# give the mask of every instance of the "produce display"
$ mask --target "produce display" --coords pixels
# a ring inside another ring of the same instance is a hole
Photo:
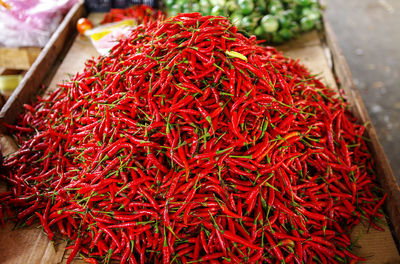
[[[254,34],[259,38],[266,39],[269,43],[278,44],[297,36],[302,32],[310,31],[312,29],[321,27],[321,7],[318,0],[188,0],[166,0],[165,3],[169,15],[173,16],[179,13],[195,12],[199,12],[205,15],[224,16],[229,17],[234,24],[242,30],[250,34]]]
[[[162,13],[159,11],[149,6],[143,5],[136,5],[131,7],[123,9],[115,8],[110,10],[110,12],[106,13],[104,17],[100,23],[103,24],[121,21],[125,19],[129,19],[134,18],[137,24],[144,24],[150,21],[154,21],[161,18]]]
[[[383,215],[380,207],[384,201],[375,182],[374,165],[364,139],[364,128],[350,113],[343,98],[327,88],[298,62],[284,56],[271,47],[259,46],[257,38],[244,36],[226,18],[189,13],[138,26],[132,33],[112,48],[109,55],[86,61],[84,70],[62,84],[47,97],[39,97],[36,103],[24,106],[26,110],[15,125],[5,124],[19,144],[20,150],[4,159],[0,177],[9,184],[9,191],[1,194],[0,220],[12,219],[25,226],[39,221],[50,239],[61,236],[70,240],[72,250],[67,262],[79,256],[89,263],[247,263],[353,263],[363,259],[352,253],[351,228],[363,219],[372,227],[382,229],[376,224]]]

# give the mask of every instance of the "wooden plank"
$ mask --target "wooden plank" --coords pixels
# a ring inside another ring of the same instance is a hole
[[[69,75],[74,74],[83,70],[85,61],[91,58],[96,58],[100,55],[94,47],[88,37],[79,34],[75,37],[74,41],[53,76],[45,93],[48,94],[52,92],[56,88],[57,84],[67,80]],[[100,23],[104,14],[102,13],[92,13],[87,17],[95,25]]]
[[[32,66],[27,73],[25,77],[6,103],[1,110],[0,115],[0,121],[4,121],[11,123],[14,121],[18,113],[23,109],[22,105],[30,100],[37,92],[40,85],[50,70],[54,62],[61,51],[66,48],[66,44],[76,32],[75,27],[76,21],[81,17],[85,15],[85,11],[83,3],[78,3],[71,9],[61,23]]]
[[[99,53],[95,50],[89,39],[86,37],[81,35],[77,35],[74,42],[70,48],[68,54],[64,58],[53,77],[46,91],[46,95],[47,94],[54,90],[57,84],[62,82],[68,79],[68,76],[77,72],[81,72],[84,68],[84,64],[86,60],[92,57],[98,57]]]
[[[384,263],[391,264],[400,263],[400,256],[395,243],[392,236],[390,228],[386,226],[384,231],[379,231],[371,227],[366,223],[357,225],[352,231],[351,237],[353,241],[357,241],[354,249],[354,253],[358,255],[367,259],[366,263],[371,264],[380,264]]]
[[[35,263],[40,263],[55,264],[59,263],[62,259],[66,243],[62,242],[55,243],[48,240],[47,235],[36,225],[33,226],[15,229],[13,223],[7,221],[5,228],[0,228],[0,255],[1,263],[6,264]]]
[[[16,48],[0,47],[0,66],[9,69],[17,69],[28,70],[34,62],[40,53],[42,49],[38,47],[20,47]]]
[[[316,31],[312,31],[299,38],[296,39],[284,45],[276,47],[278,50],[282,51],[284,55],[290,57],[294,59],[300,59],[300,63],[307,66],[308,70],[313,74],[317,75],[317,78],[321,79],[323,83],[332,89],[337,90],[337,87],[333,73],[332,73],[329,61],[326,56],[319,36]],[[292,44],[297,43],[299,44]]]
[[[288,51],[295,49],[303,48],[304,47],[313,46],[317,45],[317,46],[321,45],[321,40],[318,35],[318,31],[312,30],[314,31],[307,32],[301,35],[300,37],[296,38],[277,47],[279,50]]]
[[[375,166],[377,174],[377,177],[383,190],[388,194],[385,204],[385,208],[389,219],[388,221],[395,238],[397,244],[399,244],[400,238],[400,189],[389,163],[382,146],[379,141],[376,133],[358,90],[354,82],[348,65],[339,47],[332,29],[326,19],[324,17],[324,22],[327,45],[332,53],[334,71],[340,81],[341,87],[345,92],[348,102],[350,103],[353,114],[358,117],[361,122],[368,125],[366,131],[367,135],[370,140],[369,145],[373,157],[375,161]]]

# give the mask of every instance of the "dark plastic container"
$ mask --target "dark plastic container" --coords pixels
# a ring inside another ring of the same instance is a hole
[[[85,7],[88,12],[106,12],[110,10],[112,8],[113,2],[112,0],[85,0],[84,3]]]
[[[161,1],[153,0],[85,0],[85,6],[88,12],[106,12],[110,10],[112,8],[126,8],[133,5],[139,5],[143,4],[155,8],[160,8],[161,5],[158,3]]]

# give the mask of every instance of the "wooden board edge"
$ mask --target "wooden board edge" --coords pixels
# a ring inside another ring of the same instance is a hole
[[[61,23],[39,55],[27,73],[24,78],[0,111],[0,122],[3,121],[9,123],[14,123],[18,113],[23,109],[22,105],[27,102],[36,94],[39,87],[42,82],[52,67],[54,62],[60,53],[64,48],[64,44],[76,33],[75,26],[77,20],[81,17],[85,15],[86,11],[82,2],[79,2],[73,6],[64,18]],[[1,125],[2,131],[4,129]]]
[[[393,237],[400,253],[400,188],[397,182],[388,160],[380,143],[377,135],[357,87],[353,81],[352,74],[345,58],[339,46],[332,28],[324,15],[323,16],[323,20],[326,42],[331,52],[333,64],[333,70],[340,83],[340,87],[344,90],[347,99],[350,104],[352,113],[363,123],[367,124],[366,131],[370,141],[368,144],[375,162],[377,178],[381,186],[388,196],[385,201],[385,209],[387,213],[388,219],[387,219],[392,232]]]

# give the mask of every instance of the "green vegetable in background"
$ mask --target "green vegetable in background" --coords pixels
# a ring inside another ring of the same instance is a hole
[[[271,0],[273,1],[269,1],[268,8],[269,13],[274,14],[278,13],[284,10],[283,6],[282,1],[276,0]]]
[[[253,34],[260,38],[265,39],[270,43],[278,44],[297,36],[302,32],[310,31],[312,29],[321,27],[321,7],[317,0],[187,0],[165,0],[165,5],[168,11],[168,15],[173,16],[180,12],[199,12],[204,15],[227,16],[239,29],[247,31],[249,34]]]
[[[267,9],[267,1],[265,0],[256,0],[255,3],[256,9],[262,13],[266,13]]]
[[[243,15],[250,15],[254,8],[254,3],[253,1],[245,0],[238,0],[238,5]]]
[[[265,32],[269,33],[273,33],[277,31],[279,27],[279,23],[277,18],[271,15],[265,15],[261,20],[261,26],[264,30]]]
[[[243,15],[239,12],[235,12],[230,16],[230,20],[233,21],[231,22],[237,26],[240,26],[240,24],[243,19]]]

